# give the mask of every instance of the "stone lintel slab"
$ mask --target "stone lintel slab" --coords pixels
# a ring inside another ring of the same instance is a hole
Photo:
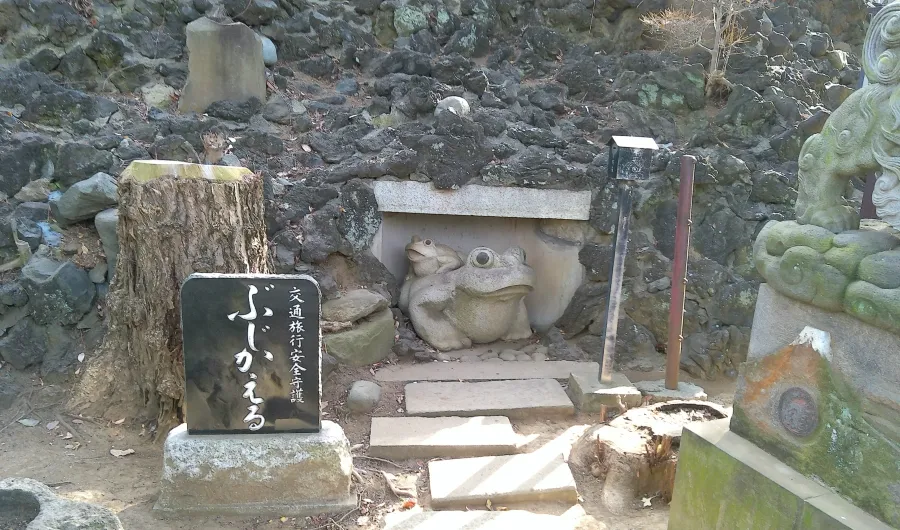
[[[739,526],[743,528],[792,528],[806,530],[835,529],[862,530],[889,530],[889,527],[813,480],[795,471],[773,456],[729,430],[729,419],[724,419],[688,426],[683,429],[673,499],[671,503],[668,530],[714,530]]]
[[[372,418],[369,454],[376,457],[396,459],[446,457],[470,457],[500,455],[516,453],[519,444],[522,440],[513,430],[507,417],[478,417],[440,417],[436,418],[414,417],[380,417]]]
[[[548,190],[531,188],[466,185],[457,190],[438,190],[430,183],[422,183],[410,181],[375,181],[374,189],[379,211],[384,212],[487,217],[508,217],[512,218],[589,220],[591,191]]]
[[[529,380],[494,381],[480,382],[444,382],[412,383],[405,386],[407,413],[411,416],[505,416],[512,419],[524,419],[573,416],[575,412],[574,406],[559,383],[551,379],[535,379]]]
[[[673,390],[666,388],[664,379],[654,381],[642,381],[634,383],[635,388],[645,396],[649,397],[651,403],[662,402],[676,400],[700,400],[705,401],[708,397],[705,391],[700,387],[691,383],[683,382],[678,382],[677,389]]]
[[[577,503],[577,494],[574,478],[561,453],[548,450],[525,454],[433,461],[429,462],[429,481],[433,509],[473,506],[483,507],[488,499],[497,506],[509,503],[540,501],[557,501]]]
[[[350,494],[352,462],[349,443],[340,426],[330,421],[323,421],[320,433],[305,434],[189,435],[185,423],[170,431],[165,442],[161,494],[154,508],[159,511],[192,514],[273,515],[307,516],[323,513],[344,513],[356,506],[356,498]]]
[[[602,406],[616,408],[623,404],[628,408],[640,406],[643,400],[642,394],[631,383],[626,376],[620,373],[613,373],[611,383],[607,384],[600,383],[598,379],[599,372],[588,376],[580,373],[572,373],[568,381],[567,393],[579,411],[590,413],[600,412]]]
[[[504,361],[506,362],[448,363],[423,363],[411,365],[393,365],[382,368],[375,375],[376,380],[389,382],[398,381],[478,381],[532,379],[554,379],[563,380],[568,379],[571,373],[588,374],[599,372],[599,364],[595,362],[557,361]]]

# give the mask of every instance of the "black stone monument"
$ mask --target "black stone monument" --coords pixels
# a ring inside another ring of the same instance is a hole
[[[297,432],[318,432],[320,428],[321,365],[320,294],[318,284],[311,277],[298,275],[224,274],[193,274],[184,282],[181,292],[181,317],[185,373],[185,394],[188,434],[247,434]]]

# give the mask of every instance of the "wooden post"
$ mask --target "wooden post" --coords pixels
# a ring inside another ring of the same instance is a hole
[[[125,416],[158,422],[158,432],[167,432],[169,427],[183,421],[184,373],[181,342],[179,294],[183,281],[193,272],[246,273],[266,273],[268,268],[262,179],[246,169],[162,161],[135,161],[123,172],[119,185],[119,222],[117,230],[120,248],[114,279],[107,301],[108,333],[99,355],[89,366],[75,393],[71,407],[98,416]]]

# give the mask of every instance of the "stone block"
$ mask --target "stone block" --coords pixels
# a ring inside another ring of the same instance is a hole
[[[114,513],[107,508],[86,503],[69,500],[57,496],[51,488],[37,481],[26,478],[9,478],[0,481],[0,528],[35,530],[65,529],[70,530],[123,530],[123,526]]]
[[[792,469],[773,456],[729,430],[727,419],[686,427],[682,436],[673,499],[670,505],[668,530],[717,530],[723,528],[817,529],[889,530],[888,526],[872,517],[821,485]]]
[[[376,373],[376,379],[380,381],[476,381],[538,379],[549,379],[566,380],[573,373],[588,375],[599,373],[599,364],[594,362],[562,361],[521,361],[513,363],[500,363],[488,365],[480,364],[440,363],[386,366]]]
[[[161,493],[154,509],[167,512],[209,514],[305,516],[323,513],[344,513],[356,506],[356,498],[350,494],[352,462],[349,443],[340,426],[330,421],[323,421],[320,433],[306,434],[222,435],[188,435],[186,423],[171,430],[165,442]]]
[[[435,418],[415,417],[393,418],[372,418],[369,452],[372,456],[395,459],[448,457],[470,457],[504,455],[516,452],[518,444],[524,440],[513,431],[510,421],[504,417],[478,417],[445,417]]]
[[[497,415],[513,418],[565,417],[574,415],[574,407],[559,383],[555,380],[543,379],[529,380],[495,381],[470,383],[464,382],[416,383],[406,385],[405,390],[407,413],[413,416],[470,416]]]
[[[590,376],[574,373],[570,375],[567,393],[579,411],[591,413],[600,412],[602,406],[617,408],[622,404],[629,408],[640,406],[643,399],[641,392],[621,373],[613,373],[611,384],[605,384],[598,381],[597,374]]]
[[[731,428],[733,432],[745,438],[805,475],[813,476],[869,513],[890,524],[900,527],[900,448],[890,439],[900,432],[897,412],[891,413],[892,403],[881,403],[887,410],[872,408],[864,413],[859,396],[834,367],[837,362],[837,353],[832,349],[831,335],[807,326],[790,344],[765,356],[749,359],[743,366],[736,390]],[[900,408],[900,403],[893,402],[894,411]]]
[[[186,29],[186,38],[189,57],[187,82],[179,100],[179,111],[203,113],[211,103],[224,100],[244,101],[254,97],[261,101],[266,101],[265,68],[263,54],[263,45],[252,29],[242,23],[220,24],[204,17],[191,22]]]
[[[324,335],[323,339],[326,346],[326,351],[342,363],[354,366],[363,366],[380,361],[391,353],[395,338],[395,322],[393,314],[389,308],[385,308],[380,311],[360,321],[349,330]]]
[[[577,521],[554,515],[532,513],[524,510],[496,511],[472,510],[474,511],[411,511],[390,513],[385,518],[385,530],[450,530],[454,529],[477,530],[542,529],[553,530],[572,530],[576,528]]]
[[[881,417],[885,416],[873,408],[874,404],[881,403],[888,407],[894,423],[900,423],[896,418],[900,417],[900,363],[896,362],[896,352],[900,351],[900,336],[862,322],[846,314],[829,312],[794,300],[777,292],[767,284],[761,284],[759,291],[748,351],[748,361],[757,360],[780,350],[794,341],[804,328],[808,326],[827,332],[831,336],[832,368],[863,399],[863,410]]]
[[[483,507],[488,499],[497,506],[507,503],[539,501],[560,501],[575,504],[578,500],[574,478],[562,454],[547,450],[527,454],[434,461],[429,462],[429,482],[433,509],[472,506]]]
[[[48,258],[35,256],[22,269],[22,284],[28,294],[34,320],[41,325],[56,322],[63,324],[76,324],[91,308],[97,290],[87,273],[70,262],[58,262]]]
[[[380,212],[415,213],[462,216],[507,217],[533,219],[557,219],[588,220],[592,192],[526,188],[468,185],[456,190],[441,190],[434,188],[432,184],[407,181],[376,181],[373,186]]]

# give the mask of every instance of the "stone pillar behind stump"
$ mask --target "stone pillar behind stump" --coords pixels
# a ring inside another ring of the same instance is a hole
[[[255,97],[262,101],[266,101],[266,87],[262,43],[251,29],[242,23],[220,24],[204,17],[189,23],[185,31],[189,56],[189,75],[179,101],[179,111],[203,113],[211,103],[223,100],[245,100]]]

